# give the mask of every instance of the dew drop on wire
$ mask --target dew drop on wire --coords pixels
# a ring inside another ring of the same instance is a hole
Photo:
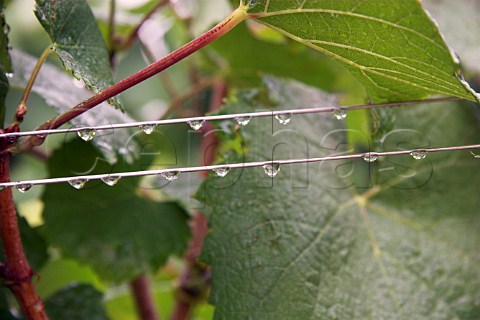
[[[87,180],[83,179],[73,179],[67,182],[74,188],[78,190],[84,188],[87,182]]]
[[[140,129],[146,134],[148,135],[152,134],[155,130],[157,125],[155,124],[143,124],[145,125],[140,125]]]
[[[77,133],[79,137],[83,140],[87,142],[92,140],[96,134],[96,131],[92,129],[88,129],[86,130],[78,131]]]
[[[263,166],[264,171],[266,175],[273,178],[274,177],[279,173],[280,169],[280,165],[276,163],[271,163],[273,164],[267,164]]]
[[[220,177],[224,177],[230,172],[230,168],[228,167],[220,167],[222,168],[213,169],[214,172]]]
[[[281,124],[286,125],[290,123],[291,121],[292,114],[290,113],[285,113],[283,114],[279,114],[275,115],[275,117],[279,122]]]
[[[205,120],[191,120],[193,121],[189,121],[188,123],[192,129],[197,131],[201,129],[203,126],[205,122]]]
[[[363,156],[364,161],[369,162],[367,163],[371,163],[375,162],[378,158],[379,157],[375,154],[368,153]]]
[[[169,171],[161,174],[165,179],[169,181],[173,181],[177,179],[179,176],[179,172],[177,171]]]
[[[423,151],[414,151],[409,154],[416,160],[422,160],[426,158],[427,154],[427,152]]]
[[[19,192],[24,193],[25,193],[31,189],[32,185],[30,184],[20,184],[15,187]]]
[[[250,122],[251,118],[251,116],[247,116],[243,117],[239,117],[235,118],[235,119],[239,125],[244,126],[245,126]]]
[[[348,114],[344,111],[346,110],[341,109],[337,109],[333,111],[333,114],[334,118],[338,120],[342,120],[346,119],[347,115]]]
[[[109,176],[107,177],[101,178],[102,182],[103,182],[107,185],[111,187],[115,186],[119,181],[121,178],[122,177],[114,176]]]

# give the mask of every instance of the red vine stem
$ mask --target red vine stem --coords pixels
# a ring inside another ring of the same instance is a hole
[[[57,128],[87,111],[107,100],[142,82],[175,64],[185,58],[224,35],[247,18],[247,7],[242,5],[225,19],[213,28],[160,60],[150,65],[136,73],[126,78],[86,100],[62,114],[50,120],[36,128],[36,130],[49,129]],[[40,137],[30,137],[25,139],[19,139],[16,148],[8,151],[12,152],[27,151],[43,143],[44,139]]]
[[[130,282],[130,286],[136,303],[135,303],[139,317],[139,319],[146,320],[158,320],[159,318],[155,309],[155,305],[152,296],[150,288],[149,281],[146,275],[141,275]]]
[[[12,193],[12,189],[7,189],[0,192],[0,231],[3,243],[3,248],[5,256],[5,263],[2,269],[2,275],[6,282],[6,284],[14,294],[26,318],[30,320],[44,320],[48,319],[42,301],[36,292],[32,279],[33,273],[24,254],[20,235]],[[0,181],[10,181],[10,155],[6,154],[0,156]]]

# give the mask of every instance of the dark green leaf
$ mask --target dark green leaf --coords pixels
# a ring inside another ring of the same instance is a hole
[[[84,189],[76,190],[67,184],[47,185],[43,197],[45,203],[44,214],[45,223],[43,231],[50,244],[61,249],[64,256],[71,257],[88,264],[104,279],[119,281],[131,279],[139,274],[154,270],[162,266],[171,254],[181,254],[186,248],[189,232],[187,224],[188,216],[187,212],[175,202],[158,202],[142,197],[138,178],[122,179],[115,187],[109,187],[99,181],[89,181]],[[48,165],[51,176],[66,176],[81,172],[98,173],[143,170],[150,164],[143,159],[134,166],[120,162],[113,166],[101,161],[100,156],[89,143],[74,140],[55,152]]]
[[[71,70],[76,78],[81,79],[96,93],[100,92],[114,83],[113,76],[111,70],[108,51],[97,24],[94,16],[86,0],[64,0],[60,1],[50,0],[36,0],[36,8],[35,12],[38,19],[51,38],[54,50],[59,56],[67,70]],[[119,99],[115,98],[111,101],[116,107],[120,107]]]
[[[459,79],[460,74],[459,67],[434,23],[424,11],[419,0],[370,0],[359,2],[355,0],[335,1],[307,0],[303,1],[291,0],[258,0],[250,10],[251,17],[291,38],[317,50],[339,61],[360,80],[373,100],[377,101],[410,100],[430,94],[438,94],[455,96],[476,101],[480,99],[471,89],[467,83]]]
[[[34,85],[32,91],[40,95],[59,115],[74,106],[89,97],[92,94],[85,88],[79,88],[74,84],[74,80],[56,67],[47,62],[42,65]],[[131,132],[128,130],[107,130],[102,132],[98,132],[93,142],[98,148],[109,162],[115,162],[119,153],[124,160],[130,162],[137,158],[139,146],[135,139],[131,139]],[[80,126],[85,127],[130,122],[134,121],[131,117],[126,114],[112,108],[109,108],[108,104],[104,103],[76,118],[69,121],[75,126]],[[17,50],[12,50],[12,56],[13,66],[16,72],[11,80],[11,86],[23,90],[36,63],[36,59],[32,56],[28,54]]]
[[[205,244],[203,256],[213,266],[213,284],[211,300],[216,307],[215,319],[409,319],[473,319],[480,318],[480,277],[478,244],[480,240],[479,199],[474,186],[479,179],[478,162],[468,152],[456,153],[429,154],[426,160],[419,161],[407,156],[381,159],[372,165],[347,161],[284,166],[273,180],[265,175],[260,168],[233,171],[224,178],[211,177],[199,194],[211,208],[209,215],[212,230]],[[246,161],[326,156],[343,152],[347,146],[344,127],[329,114],[295,116],[287,127],[270,118],[256,118],[239,131],[245,138]],[[397,126],[384,140],[383,150],[391,150],[471,144],[479,133],[474,129],[472,117],[463,105],[446,104],[438,106],[427,105],[397,110]],[[280,108],[299,108],[313,103],[329,105],[331,101],[315,89],[293,82],[285,82],[267,78],[269,97],[278,102]],[[252,94],[240,94],[228,104],[227,112],[252,111],[261,107],[261,98],[252,98]],[[352,186],[350,176],[368,174],[370,187],[364,190],[365,184]],[[231,162],[244,161],[243,155],[239,155]]]
[[[9,48],[8,33],[10,28],[6,21],[5,16],[5,0],[0,0],[0,21],[2,28],[2,32],[0,32],[0,66],[2,70],[2,73],[11,73],[12,69],[10,57],[9,52]]]
[[[78,284],[61,289],[45,301],[45,308],[50,320],[103,320],[108,320],[108,317],[102,303],[103,295],[92,287],[91,285]]]

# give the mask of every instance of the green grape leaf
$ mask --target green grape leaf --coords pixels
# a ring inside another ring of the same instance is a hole
[[[379,159],[375,164],[350,160],[281,166],[276,178],[267,177],[261,168],[234,169],[224,178],[210,177],[196,195],[209,206],[208,215],[211,228],[201,258],[212,265],[212,288],[211,301],[215,306],[215,319],[319,319],[407,319],[414,315],[415,319],[475,319],[480,317],[480,277],[478,244],[480,240],[479,199],[473,187],[480,177],[477,160],[467,152],[428,154],[425,160],[415,160],[409,155]],[[245,154],[239,153],[230,162],[269,161],[273,159],[308,158],[339,154],[348,151],[346,134],[351,134],[341,123],[328,114],[295,115],[286,127],[272,118],[253,118],[246,127],[228,132],[223,125],[222,139],[232,139],[232,135],[243,135]],[[478,135],[473,118],[464,105],[443,104],[438,106],[422,105],[397,110],[397,124],[378,151],[447,146],[473,143]],[[267,92],[271,100],[277,101],[280,109],[302,108],[315,102],[329,106],[333,100],[316,89],[296,82],[266,78]],[[248,112],[262,107],[263,96],[254,92],[241,92],[228,101],[225,113]]]
[[[268,74],[279,76],[287,76],[326,90],[332,90],[344,86],[346,82],[351,83],[353,82],[349,73],[332,60],[293,41],[278,43],[266,42],[253,37],[245,24],[241,24],[226,35],[210,45],[229,63],[229,78],[236,84],[250,87],[254,84],[262,84],[259,75]],[[259,52],[266,53],[258,55]],[[237,48],[232,51],[232,47]]]
[[[39,72],[32,90],[44,99],[48,105],[52,107],[56,113],[61,114],[89,97],[91,93],[77,82],[55,66],[47,62],[45,62]],[[134,139],[130,139],[132,131],[123,129],[125,130],[107,130],[102,132],[98,132],[95,138],[92,142],[102,153],[105,159],[113,163],[117,161],[119,156],[128,162],[133,162],[137,157],[139,146]],[[75,118],[70,121],[73,126],[80,127],[90,127],[118,123],[133,122],[134,120],[127,114],[115,109],[109,107],[107,103],[102,104]],[[24,52],[17,50],[12,50],[12,61],[15,72],[13,76],[10,80],[12,88],[23,90],[27,83],[31,73],[36,63],[36,58]],[[0,81],[0,86],[4,83]]]
[[[90,285],[80,284],[69,286],[58,291],[45,301],[45,308],[50,320],[63,320],[67,319],[72,320],[83,320],[87,319],[92,320],[107,320],[109,319],[105,310],[102,304],[103,295]]]
[[[168,257],[173,254],[179,255],[185,250],[190,233],[187,223],[189,215],[177,202],[156,202],[142,195],[139,178],[121,179],[116,186],[110,187],[100,181],[89,181],[82,190],[76,190],[68,184],[47,185],[42,198],[45,204],[43,215],[45,223],[42,230],[46,238],[51,245],[60,249],[63,255],[89,265],[104,279],[118,282],[131,279],[142,273],[156,270],[165,263]],[[50,175],[54,177],[77,175],[81,172],[91,174],[143,170],[151,163],[142,158],[134,165],[127,165],[122,161],[112,166],[101,160],[100,154],[89,144],[76,139],[54,153],[48,164]]]
[[[10,28],[6,21],[5,16],[5,0],[0,0],[0,21],[2,28],[2,32],[0,32],[0,66],[2,70],[2,73],[12,73],[11,61],[9,53],[9,48],[8,33]]]
[[[78,79],[82,79],[88,87],[97,93],[114,84],[114,81],[110,65],[108,51],[94,16],[86,0],[65,0],[61,1],[49,0],[36,0],[35,14],[53,42],[53,49],[60,58],[65,68],[72,71],[73,75]],[[116,98],[112,98],[111,103],[116,107],[121,108],[120,101]]]
[[[479,97],[462,78],[458,63],[445,43],[435,24],[423,9],[419,0],[369,0],[360,2],[355,0],[339,1],[311,0],[258,0],[249,10],[249,17],[254,19],[305,45],[315,49],[339,61],[362,83],[373,101],[400,101],[417,99],[429,94],[450,95],[479,102]]]

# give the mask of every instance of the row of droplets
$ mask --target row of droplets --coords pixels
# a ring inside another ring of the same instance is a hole
[[[95,129],[86,129],[77,132],[78,136],[85,141],[91,141],[95,137],[96,133]],[[282,125],[286,125],[290,123],[292,119],[292,113],[283,113],[275,115],[275,119]],[[206,122],[203,118],[198,120],[192,120],[187,122],[192,129],[196,131],[200,130]],[[151,123],[153,124],[143,124],[138,127],[146,134],[149,135],[155,131],[157,124]],[[345,110],[341,109],[335,109],[333,113],[334,118],[338,120],[342,120],[346,118],[347,114]],[[235,120],[239,125],[243,126],[247,126],[252,118],[251,116],[243,116],[235,118]]]
[[[264,173],[273,179],[280,171],[280,164],[272,162],[272,163],[263,165]],[[75,179],[75,178],[67,182],[73,187],[78,190],[84,188],[89,179]],[[99,179],[107,185],[111,187],[115,186],[122,177],[113,175]],[[169,171],[161,173],[162,177],[169,181],[174,181],[179,177],[180,173],[179,171]],[[230,172],[231,168],[227,166],[223,167],[219,167],[212,170],[216,175],[223,178]],[[421,160],[425,159],[427,155],[427,151],[422,151],[420,150],[411,152],[410,155],[416,160]],[[363,154],[363,160],[369,163],[372,163],[378,160],[379,155],[372,153]],[[30,184],[21,184],[16,186],[17,190],[23,193],[27,192],[33,186]],[[480,155],[477,155],[471,152],[475,158],[480,158]]]
[[[273,178],[277,175],[280,170],[280,164],[273,163],[271,164],[267,164],[263,166],[264,172],[269,176]],[[83,189],[89,180],[87,179],[74,179],[67,181],[72,187],[78,190]],[[107,185],[111,187],[115,186],[119,182],[121,178],[120,176],[113,175],[99,179]],[[162,177],[169,181],[173,181],[178,179],[180,172],[178,171],[169,171],[161,173]],[[223,178],[230,172],[231,168],[227,166],[213,169],[212,170],[216,175]],[[20,184],[15,186],[16,189],[22,193],[25,193],[30,190],[33,185],[26,183],[24,184]],[[2,190],[5,188],[3,186]]]

